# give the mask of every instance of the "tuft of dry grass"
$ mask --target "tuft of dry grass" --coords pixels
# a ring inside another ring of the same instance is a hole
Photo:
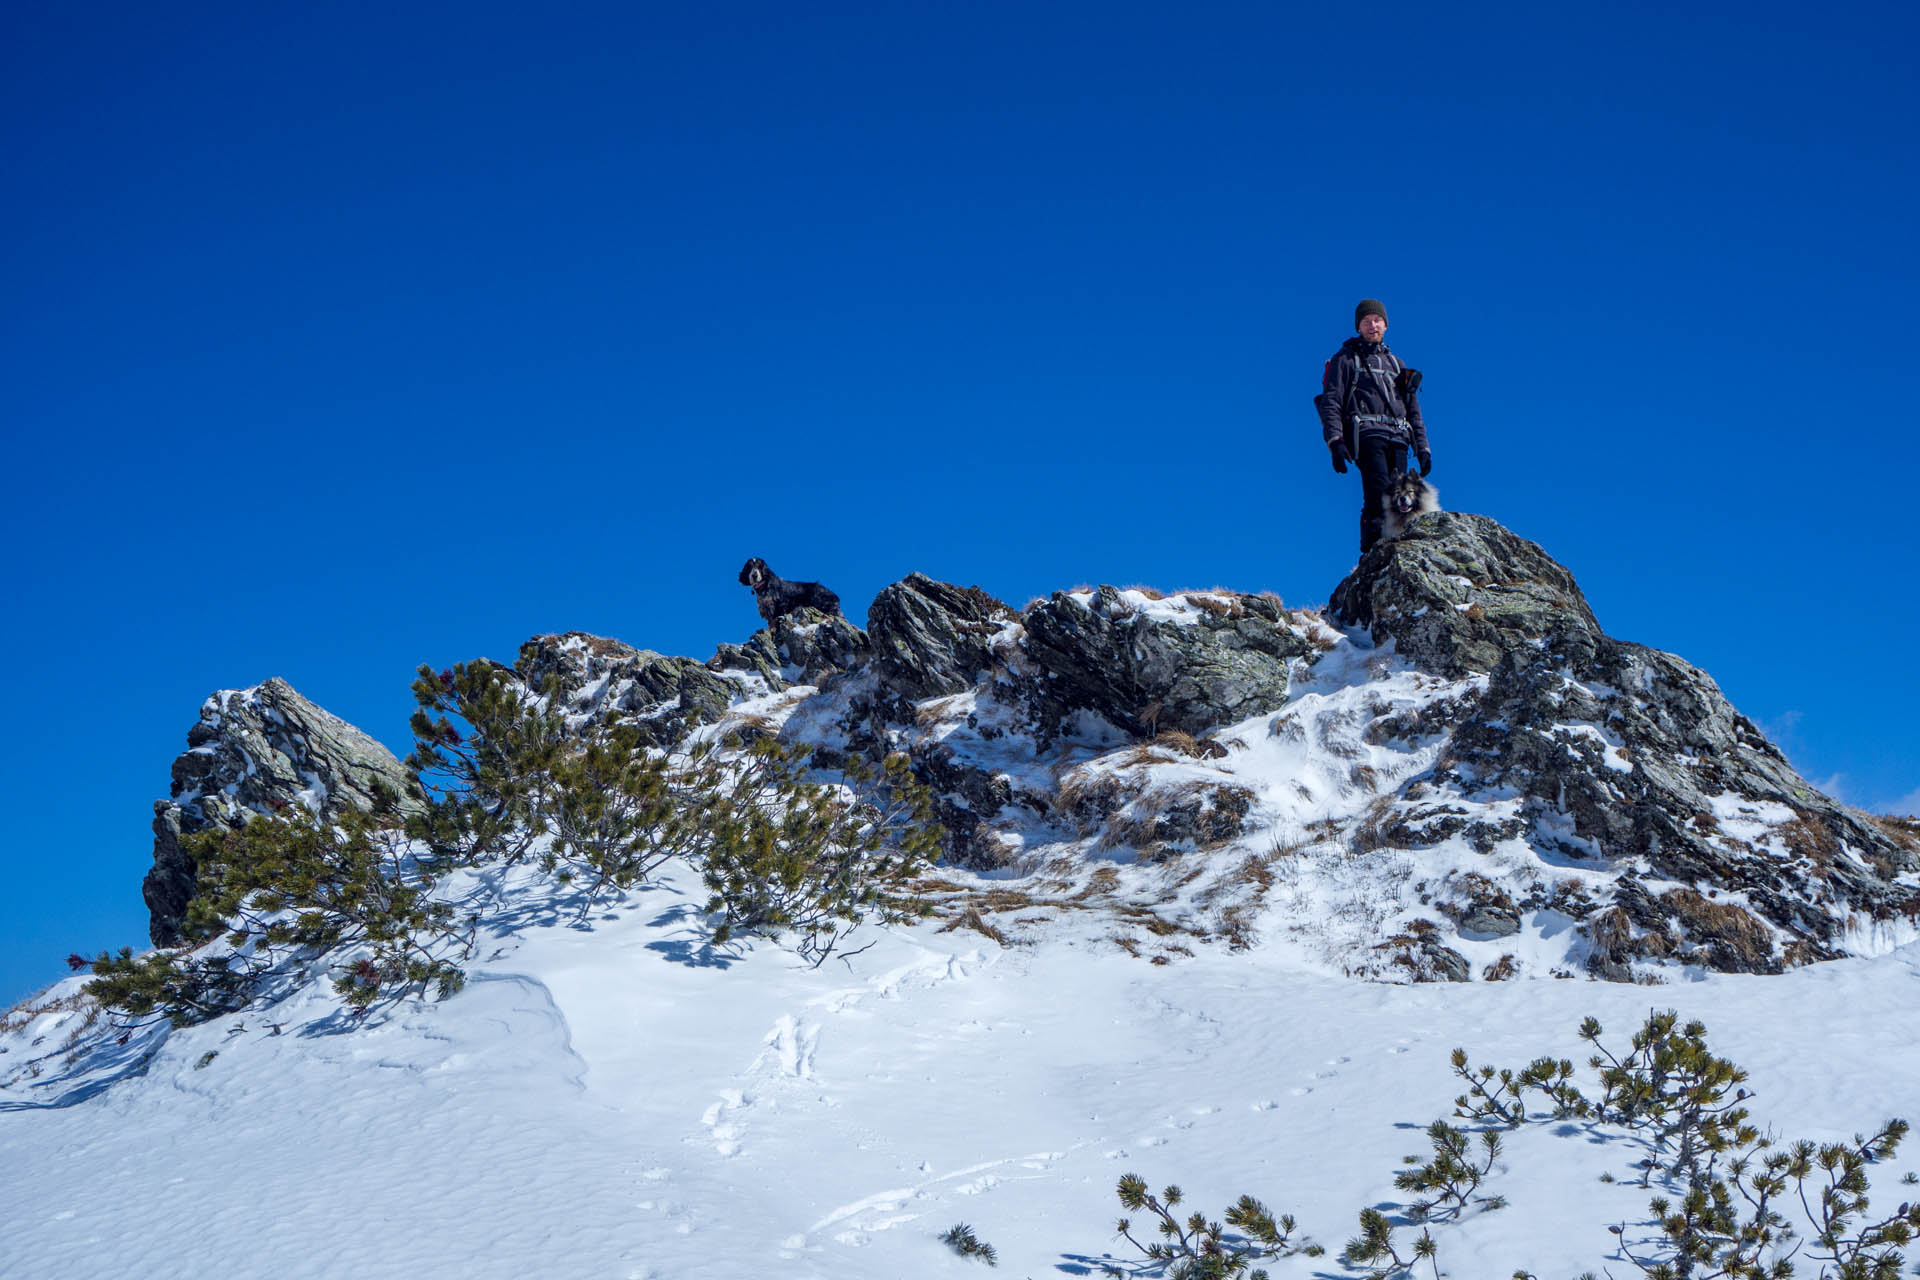
[[[1896,843],[1911,851],[1920,852],[1920,819],[1887,815],[1867,815],[1869,821]]]
[[[1514,955],[1509,953],[1503,955],[1496,961],[1486,966],[1481,976],[1483,981],[1504,981],[1512,978],[1518,970]]]
[[[1138,593],[1153,601],[1160,601],[1167,598],[1167,594],[1154,587],[1143,584],[1137,584],[1121,588],[1122,591]]]
[[[1780,825],[1776,830],[1791,855],[1808,861],[1816,875],[1825,875],[1836,861],[1844,856],[1845,848],[1816,813],[1796,809],[1796,817]]]
[[[1232,619],[1245,616],[1246,609],[1236,595],[1223,596],[1209,592],[1186,592],[1179,597],[1190,605],[1220,619]]]
[[[1173,729],[1158,733],[1153,740],[1153,745],[1165,748],[1191,758],[1200,757],[1201,749],[1193,736],[1185,731]]]
[[[939,932],[949,932],[965,927],[986,936],[1004,948],[1012,945],[1008,938],[1004,933],[982,917],[977,907],[971,905],[940,928]]]
[[[1660,895],[1658,902],[1681,921],[1695,938],[1723,948],[1750,970],[1765,971],[1774,965],[1774,936],[1772,930],[1745,908],[1734,904],[1713,901],[1692,888],[1678,888]]]

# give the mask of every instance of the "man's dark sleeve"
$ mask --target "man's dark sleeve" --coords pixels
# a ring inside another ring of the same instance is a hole
[[[1323,428],[1323,440],[1329,446],[1343,440],[1343,425],[1341,421],[1341,410],[1347,396],[1349,377],[1347,363],[1337,355],[1328,361],[1323,372],[1323,391],[1315,400]]]
[[[1406,396],[1407,417],[1411,427],[1412,437],[1412,447],[1416,456],[1431,453],[1422,413],[1419,405],[1417,389]]]

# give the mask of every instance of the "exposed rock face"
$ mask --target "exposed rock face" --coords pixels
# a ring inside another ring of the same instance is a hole
[[[662,747],[674,744],[695,726],[714,722],[725,712],[735,691],[733,685],[700,662],[690,658],[666,656],[586,633],[537,636],[523,643],[514,667],[531,688],[557,694],[570,718],[635,726],[646,745]]]
[[[1026,651],[1045,673],[1030,695],[1043,740],[1056,735],[1064,718],[1075,710],[1091,710],[1133,735],[1144,736],[1171,729],[1193,734],[1277,708],[1287,700],[1290,660],[1314,653],[1312,645],[1286,624],[1280,604],[1270,597],[1232,594],[1207,597],[1218,606],[1196,609],[1194,618],[1175,621],[1135,606],[1113,587],[1101,586],[1088,601],[1062,591],[1025,613]]]
[[[801,608],[701,664],[577,632],[529,639],[512,668],[531,687],[552,694],[573,727],[632,724],[649,747],[674,748],[703,725],[807,745],[821,770],[903,751],[932,793],[949,866],[1046,876],[1062,910],[1125,891],[1159,895],[1121,912],[1156,938],[1188,933],[1248,946],[1268,927],[1355,976],[1420,981],[1500,980],[1545,969],[1630,981],[1659,961],[1759,973],[1900,941],[1920,931],[1920,826],[1877,823],[1815,792],[1703,673],[1675,656],[1606,636],[1567,569],[1487,517],[1434,512],[1371,551],[1333,594],[1332,619],[1368,635],[1341,637],[1316,616],[1287,613],[1273,597],[1225,592],[1063,591],[1019,614],[984,592],[913,574],[879,592],[864,631],[839,616]],[[180,836],[297,802],[329,813],[408,783],[386,750],[275,682],[210,699],[174,772],[174,798],[157,806],[155,864],[146,886],[155,942],[171,942],[195,886]]]
[[[875,666],[884,684],[911,702],[972,688],[995,663],[990,640],[1018,617],[1014,610],[976,587],[960,588],[916,573],[880,591],[868,613],[868,632],[874,648]]]
[[[1837,907],[1876,920],[1920,910],[1920,893],[1895,877],[1920,868],[1915,852],[1814,790],[1705,674],[1673,655],[1605,637],[1570,575],[1540,549],[1484,517],[1446,513],[1418,518],[1401,539],[1377,545],[1335,592],[1331,609],[1426,671],[1489,677],[1477,705],[1454,707],[1458,719],[1432,780],[1459,794],[1518,793],[1533,822],[1533,842],[1566,858],[1625,868],[1691,886],[1686,892],[1643,892],[1624,879],[1614,908],[1587,921],[1596,973],[1623,978],[1629,958],[1677,956],[1717,968],[1772,973],[1784,962],[1836,955]],[[1702,898],[1700,889],[1738,895],[1732,902]],[[1779,949],[1757,914],[1779,930]],[[1781,834],[1761,840],[1750,832],[1767,827]],[[1490,932],[1484,912],[1472,925]]]
[[[1370,627],[1375,641],[1397,640],[1399,653],[1424,670],[1451,677],[1494,670],[1511,651],[1552,634],[1573,631],[1597,637],[1601,630],[1571,575],[1536,545],[1482,515],[1436,513],[1416,518],[1403,538],[1378,542],[1330,598],[1329,611],[1342,625]]]
[[[188,750],[173,762],[171,798],[156,802],[154,864],[144,881],[143,894],[150,911],[150,936],[156,945],[167,946],[180,942],[179,926],[195,891],[195,867],[179,843],[181,837],[217,827],[236,828],[252,813],[272,813],[297,803],[318,814],[332,816],[351,806],[365,810],[384,797],[407,807],[410,781],[400,762],[380,743],[299,695],[287,682],[276,677],[253,689],[218,691],[203,704],[199,722],[187,733]]]
[[[771,645],[784,663],[783,669],[794,676],[793,683],[822,686],[835,676],[865,665],[870,655],[871,647],[867,634],[838,614],[824,614],[810,607],[803,607],[777,618],[770,629]]]

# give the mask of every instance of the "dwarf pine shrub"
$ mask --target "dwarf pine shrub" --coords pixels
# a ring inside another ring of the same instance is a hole
[[[845,768],[845,785],[812,781],[805,770],[809,751],[763,737],[745,745],[739,759],[705,774],[712,782],[691,817],[703,879],[711,894],[705,909],[722,920],[714,937],[722,943],[739,931],[792,940],[797,953],[817,966],[832,954],[852,929],[869,916],[894,924],[926,913],[927,905],[912,893],[911,884],[939,849],[939,828],[933,817],[931,791],[914,778],[904,753],[890,755],[878,774],[854,760]]]
[[[1386,1280],[1390,1277],[1409,1274],[1420,1260],[1428,1261],[1436,1278],[1440,1275],[1437,1259],[1437,1245],[1428,1229],[1423,1227],[1419,1237],[1403,1246],[1395,1241],[1393,1224],[1379,1209],[1365,1208],[1359,1213],[1360,1233],[1345,1245],[1341,1257],[1350,1265],[1368,1266],[1369,1280]]]
[[[1427,1196],[1411,1205],[1414,1221],[1424,1221],[1434,1216],[1458,1217],[1476,1202],[1489,1210],[1504,1207],[1505,1201],[1498,1196],[1478,1197],[1475,1193],[1501,1153],[1500,1134],[1490,1129],[1478,1131],[1478,1152],[1468,1132],[1435,1119],[1427,1130],[1433,1153],[1425,1162],[1417,1154],[1404,1157],[1408,1167],[1395,1175],[1395,1188]]]
[[[417,706],[409,722],[416,746],[405,763],[418,788],[431,803],[408,819],[408,834],[428,845],[439,858],[462,865],[499,859],[510,864],[526,856],[544,830],[540,817],[547,809],[554,786],[554,768],[568,746],[564,719],[512,669],[485,659],[437,671],[423,664],[411,687]]]
[[[687,828],[694,810],[676,801],[675,782],[665,760],[647,753],[633,727],[621,726],[594,737],[583,745],[556,753],[549,762],[549,794],[528,817],[552,836],[541,863],[563,883],[581,886],[583,912],[606,890],[624,891],[641,882],[662,862],[693,847],[698,836]]]
[[[1120,1178],[1116,1192],[1123,1207],[1131,1211],[1144,1210],[1152,1216],[1159,1239],[1142,1242],[1133,1235],[1131,1218],[1119,1218],[1116,1232],[1142,1253],[1142,1261],[1131,1269],[1137,1274],[1158,1273],[1172,1280],[1226,1280],[1231,1277],[1268,1280],[1267,1270],[1254,1268],[1252,1263],[1304,1253],[1316,1257],[1325,1251],[1308,1241],[1294,1242],[1295,1220],[1289,1215],[1274,1216],[1258,1199],[1244,1195],[1224,1213],[1225,1225],[1238,1229],[1239,1235],[1229,1235],[1221,1224],[1196,1211],[1182,1222],[1173,1211],[1184,1199],[1180,1187],[1169,1184],[1157,1198],[1150,1192],[1145,1180],[1130,1172]],[[1102,1269],[1108,1276],[1125,1276],[1128,1270],[1109,1264]]]
[[[938,1238],[962,1258],[973,1258],[992,1266],[997,1266],[997,1252],[992,1245],[980,1240],[968,1223],[957,1223]]]
[[[338,951],[345,957],[335,967],[333,988],[352,1009],[432,988],[441,998],[460,988],[465,974],[449,956],[464,955],[470,946],[472,921],[458,921],[453,907],[430,897],[435,868],[415,857],[407,839],[377,816],[350,809],[337,820],[311,819],[294,810],[276,816],[255,816],[238,829],[216,829],[187,838],[182,846],[196,862],[199,893],[189,905],[180,929],[188,944],[135,958],[129,949],[97,957],[88,991],[104,1005],[137,1018],[159,1013],[180,1026],[245,1007],[284,963]]]
[[[1737,1145],[1751,1145],[1759,1136],[1741,1103],[1752,1094],[1742,1086],[1748,1073],[1706,1049],[1704,1025],[1695,1020],[1680,1026],[1676,1012],[1654,1013],[1632,1037],[1630,1050],[1618,1057],[1599,1042],[1603,1030],[1595,1018],[1585,1018],[1578,1034],[1597,1049],[1589,1064],[1599,1072],[1602,1092],[1592,1104],[1594,1115],[1640,1133],[1652,1148],[1643,1166],[1642,1187],[1659,1167],[1690,1179],[1702,1176],[1720,1154]]]

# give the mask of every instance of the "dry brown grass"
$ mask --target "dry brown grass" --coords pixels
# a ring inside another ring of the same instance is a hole
[[[989,938],[1004,948],[1012,945],[1005,934],[982,917],[977,907],[970,906],[942,926],[939,932],[950,932],[962,928],[968,928]]]
[[[1796,817],[1775,828],[1791,855],[1807,860],[1817,875],[1825,875],[1836,861],[1844,856],[1845,850],[1818,815],[1802,810],[1796,810]]]
[[[1770,968],[1774,960],[1774,939],[1772,930],[1742,906],[1710,900],[1693,889],[1679,888],[1661,895],[1658,901],[1684,923],[1693,937],[1724,946],[1748,968],[1759,970]]]
[[[1496,961],[1486,966],[1481,976],[1483,981],[1504,981],[1512,978],[1518,970],[1514,955],[1509,953],[1503,955]]]
[[[1201,750],[1195,738],[1189,733],[1177,729],[1160,732],[1153,740],[1153,745],[1166,748],[1184,756],[1195,758],[1201,756]]]
[[[1246,608],[1236,596],[1223,597],[1212,593],[1184,593],[1181,597],[1190,605],[1220,619],[1232,619],[1245,616]]]
[[[1487,611],[1482,604],[1476,601],[1469,604],[1467,608],[1462,611],[1464,615],[1468,620],[1476,622],[1484,621],[1487,615]]]
[[[1136,592],[1153,601],[1160,601],[1167,598],[1167,594],[1156,588],[1145,584],[1137,584],[1121,588],[1121,591]]]
[[[1912,817],[1898,817],[1886,815],[1867,815],[1870,822],[1896,843],[1911,851],[1920,852],[1920,821]]]
[[[1365,855],[1390,846],[1391,809],[1395,799],[1390,795],[1383,795],[1375,799],[1347,831],[1348,852],[1353,855]]]

